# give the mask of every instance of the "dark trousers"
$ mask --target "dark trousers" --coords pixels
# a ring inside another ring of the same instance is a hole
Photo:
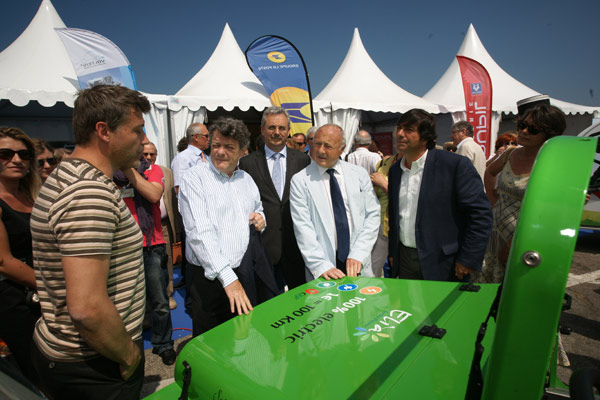
[[[238,313],[236,309],[232,314],[229,300],[222,285],[218,279],[211,281],[204,276],[204,269],[200,266],[192,266],[193,271],[191,288],[193,336],[196,336],[209,330],[232,318]],[[275,296],[278,290],[273,275],[272,267],[266,255],[262,242],[261,236],[251,225],[250,232],[250,238],[248,247],[239,266],[233,270],[241,283],[252,305],[255,306]]]
[[[419,262],[418,256],[417,249],[404,246],[400,241],[399,243],[398,260],[394,260],[394,263],[398,263],[398,278],[403,279],[423,280],[423,278]]]
[[[119,364],[113,361],[101,356],[92,359],[75,362],[60,362],[47,359],[34,344],[32,350],[32,359],[40,376],[43,388],[50,399],[61,400],[79,400],[83,399],[90,400],[120,400],[139,399],[144,377],[144,361],[143,340],[139,339],[136,343],[140,349],[142,356],[139,366],[129,380],[125,381],[121,377]]]

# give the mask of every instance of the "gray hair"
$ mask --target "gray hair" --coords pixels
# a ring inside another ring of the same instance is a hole
[[[202,127],[206,128],[205,124],[199,123],[192,123],[186,130],[186,136],[189,144],[191,142],[194,135],[199,134],[202,132]]]
[[[472,125],[472,124],[467,121],[459,121],[454,124],[451,129],[453,131],[461,131],[465,130],[466,135],[470,137],[473,137],[474,133],[474,129]]]
[[[263,113],[261,121],[261,127],[265,127],[266,121],[267,116],[272,115],[280,115],[282,114],[286,116],[288,123],[288,129],[290,126],[290,119],[289,115],[287,111],[281,107],[277,106],[273,106],[266,108]]]
[[[318,129],[316,126],[313,126],[307,130],[306,135],[307,139],[312,133],[313,137],[314,135]]]
[[[209,146],[212,147],[212,141],[215,130],[217,131],[224,137],[231,137],[239,143],[240,149],[248,147],[251,135],[245,124],[240,120],[229,117],[220,117],[209,127]]]
[[[369,132],[364,130],[359,130],[354,137],[354,141],[357,146],[368,146],[370,145],[372,141],[371,136]]]

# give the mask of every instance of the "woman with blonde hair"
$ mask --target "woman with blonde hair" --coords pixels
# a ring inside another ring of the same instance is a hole
[[[0,337],[5,341],[21,370],[31,382],[38,382],[30,358],[30,350],[33,344],[33,328],[40,315],[40,311],[35,292],[36,285],[32,255],[32,241],[29,222],[32,208],[40,186],[40,181],[33,142],[23,131],[17,128],[0,127]]]

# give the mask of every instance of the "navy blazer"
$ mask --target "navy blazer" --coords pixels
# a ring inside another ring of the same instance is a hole
[[[471,269],[480,271],[492,226],[492,215],[489,202],[485,194],[481,178],[468,158],[442,150],[430,149],[425,163],[419,195],[415,228],[417,251],[423,279],[444,281],[455,280],[455,262],[460,263]],[[388,208],[390,225],[389,238],[389,255],[398,261],[399,239],[399,192],[402,173],[400,162],[396,162],[389,170],[389,204]],[[395,262],[392,269],[392,277],[398,277],[398,266]]]
[[[239,164],[240,168],[251,175],[259,190],[267,224],[262,236],[264,245],[272,265],[283,264],[286,282],[290,289],[306,282],[305,275],[305,267],[294,233],[289,201],[290,183],[292,176],[310,164],[310,158],[305,154],[294,149],[287,148],[285,185],[282,199],[280,199],[271,178],[266,159],[264,147],[240,159]]]

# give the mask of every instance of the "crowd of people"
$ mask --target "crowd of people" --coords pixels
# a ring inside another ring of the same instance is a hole
[[[452,126],[450,152],[438,147],[435,116],[417,108],[401,115],[394,131],[396,154],[386,156],[369,150],[373,143],[368,131],[358,131],[353,139],[354,151],[348,153],[343,128],[331,123],[290,136],[290,117],[284,109],[270,106],[263,112],[258,146],[249,153],[251,135],[244,122],[223,116],[208,127],[198,122],[190,125],[169,168],[157,165],[157,147],[145,137],[143,114],[151,109],[148,100],[139,92],[118,86],[99,85],[79,92],[73,114],[74,152],[59,152],[41,139],[32,140],[21,129],[0,127],[0,338],[7,343],[20,375],[50,398],[138,398],[144,375],[144,355],[141,335],[145,317],[150,328],[153,350],[167,366],[175,362],[170,311],[174,306],[172,272],[176,242],[183,246],[182,269],[187,295],[185,307],[192,318],[194,335],[198,335],[238,315],[250,313],[256,305],[311,280],[357,276],[450,281],[502,282],[524,191],[535,159],[544,141],[565,131],[565,114],[547,102],[525,104],[520,108],[516,134],[499,134],[494,156],[487,162],[480,147],[473,141],[473,126],[462,120]]]

